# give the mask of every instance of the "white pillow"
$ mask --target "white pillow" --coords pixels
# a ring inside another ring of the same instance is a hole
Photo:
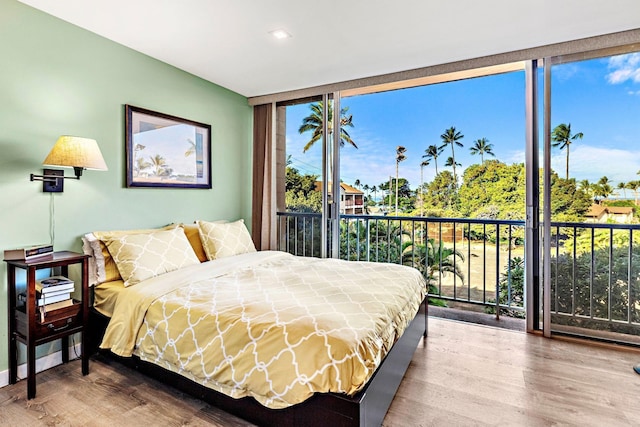
[[[87,233],[82,238],[83,246],[83,251],[85,255],[90,255],[88,262],[88,272],[89,286],[94,286],[105,281],[104,278],[104,260],[101,253],[98,239],[91,233]],[[102,268],[100,271],[99,265],[100,261],[102,264]],[[102,273],[102,277],[100,277],[100,273]]]
[[[237,221],[226,223],[216,223],[204,221],[197,221],[203,246],[208,259],[211,260],[251,252],[256,252],[255,246],[249,233],[244,223],[243,219]]]
[[[125,286],[130,286],[150,278],[191,265],[200,263],[182,228],[176,228],[172,230],[154,232],[146,234],[135,234],[125,235],[105,241],[121,275]]]

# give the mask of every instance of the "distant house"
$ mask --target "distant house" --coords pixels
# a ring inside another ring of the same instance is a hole
[[[606,206],[597,204],[592,204],[586,215],[585,222],[596,223],[605,223],[609,222],[622,223],[631,223],[633,219],[633,207]]]
[[[364,194],[362,191],[344,183],[340,183],[341,190],[340,193],[340,214],[365,214],[364,201]],[[316,180],[316,191],[322,191],[322,182]],[[331,190],[332,186],[329,182],[329,195],[331,195]]]

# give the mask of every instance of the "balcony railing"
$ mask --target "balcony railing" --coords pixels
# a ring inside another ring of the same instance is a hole
[[[640,344],[640,224],[563,223],[554,222],[551,229],[551,310],[554,329],[564,332],[583,335],[585,330],[590,330],[589,335],[598,338],[636,344]]]
[[[430,299],[450,307],[524,318],[524,221],[456,218],[435,218],[356,215],[340,215],[339,258],[351,260],[399,263],[417,268],[428,279]],[[558,331],[640,344],[640,224],[551,223],[551,270],[552,328]],[[321,256],[321,214],[278,213],[279,250],[303,256]]]
[[[350,260],[399,263],[417,268],[429,280],[431,297],[453,306],[462,304],[476,306],[478,310],[493,313],[497,316],[506,311],[514,314],[523,312],[522,280],[513,275],[522,273],[524,221],[510,220],[489,220],[356,215],[340,215],[340,258]],[[279,249],[294,254],[304,256],[321,256],[321,214],[278,213]],[[513,284],[520,280],[520,288],[515,290]]]

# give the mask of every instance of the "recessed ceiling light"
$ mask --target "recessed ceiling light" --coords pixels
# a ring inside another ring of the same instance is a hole
[[[269,34],[270,34],[277,39],[282,39],[291,38],[292,36],[291,34],[286,31],[281,29],[277,29],[277,30],[270,31]]]

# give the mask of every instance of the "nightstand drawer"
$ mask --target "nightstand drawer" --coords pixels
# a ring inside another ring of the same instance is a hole
[[[75,300],[73,305],[46,313],[44,321],[41,321],[39,310],[35,317],[34,329],[37,339],[82,325],[81,311],[82,303]],[[15,309],[16,319],[16,330],[21,335],[26,336],[28,326],[26,313],[19,309]]]
[[[67,317],[49,321],[43,322],[45,323],[36,322],[36,334],[41,337],[47,334],[62,332],[69,329],[73,328],[82,324],[80,317],[78,312],[75,315]]]

